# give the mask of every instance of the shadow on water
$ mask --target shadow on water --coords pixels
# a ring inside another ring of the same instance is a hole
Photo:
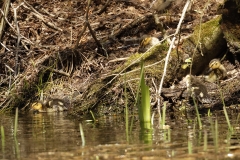
[[[166,118],[166,122],[170,127],[170,129],[160,129],[157,119],[154,123],[152,130],[141,130],[137,116],[133,121],[133,127],[131,132],[126,132],[124,116],[108,116],[99,118],[95,123],[87,118],[81,122],[68,120],[65,113],[44,113],[40,114],[20,114],[18,118],[18,126],[16,138],[14,138],[14,120],[15,116],[5,115],[1,115],[1,140],[0,159],[74,159],[153,159],[218,159],[236,159],[240,158],[240,127],[238,123],[238,115],[233,113],[230,117],[231,123],[234,128],[234,132],[230,132],[223,113],[218,113],[212,117],[202,116],[203,129],[198,129],[195,117],[188,119],[184,118],[174,119]],[[80,135],[79,123],[81,123],[85,141],[84,146]]]

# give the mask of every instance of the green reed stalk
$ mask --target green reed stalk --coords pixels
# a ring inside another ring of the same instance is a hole
[[[168,128],[168,142],[171,142],[171,130],[172,129]]]
[[[128,101],[126,89],[126,73],[124,76],[125,81],[124,86],[125,103],[125,125],[126,129],[125,127],[126,133],[127,141],[129,141],[129,136],[128,138],[129,133],[128,135],[129,131],[128,133],[129,129],[129,125],[128,121],[129,123],[128,115],[129,117],[128,112]]]
[[[208,109],[207,115],[209,118],[212,114],[210,109]]]
[[[228,152],[229,154],[230,150],[231,142],[232,134],[234,134],[230,131],[228,131],[227,138],[227,143],[226,152]]]
[[[194,106],[196,111],[198,123],[199,125],[199,129],[202,129],[202,123],[200,117],[200,115],[198,109],[197,104],[194,97],[193,96]]]
[[[207,151],[208,143],[207,139],[208,135],[207,134],[207,130],[205,130],[204,133],[204,148],[203,146],[204,149],[202,150]]]
[[[94,122],[96,122],[96,119],[93,112],[90,110],[90,112]]]
[[[226,108],[224,99],[222,91],[220,87],[219,86],[219,90],[221,98],[223,105],[223,109],[224,113],[228,126],[229,129],[232,133],[233,129],[233,128],[230,122]]]
[[[16,151],[17,159],[20,159],[20,152],[18,143],[17,136],[18,122],[18,108],[16,108],[15,116],[14,127],[14,135],[15,147]]]
[[[16,150],[15,150],[17,158],[18,159],[20,159],[20,155],[19,144],[17,138],[18,137],[14,137],[15,147]]]
[[[166,116],[166,102],[164,102],[163,110],[162,114],[162,118],[160,126],[162,129],[164,128]]]
[[[82,126],[82,125],[83,124],[79,123],[80,134],[82,142],[82,146],[85,146],[85,141],[84,132]]]
[[[143,126],[142,127],[150,129],[151,127],[151,114],[150,110],[151,110],[150,100],[150,96],[149,87],[146,85],[144,77],[144,72],[143,61],[141,64],[141,75],[140,79],[141,89],[141,105],[139,105],[139,109],[138,110],[139,114],[140,122]]]
[[[2,147],[2,152],[4,155],[5,145],[5,137],[4,128],[5,127],[1,126],[1,133]]]
[[[188,154],[192,154],[193,147],[192,146],[192,141],[190,140],[188,140]]]
[[[238,112],[237,120],[236,121],[236,125],[238,125],[238,121],[239,121],[240,114]]]
[[[215,145],[215,152],[218,152],[218,147],[219,149],[218,142],[219,144],[218,133],[218,122],[219,121],[215,120],[215,130],[214,134],[215,142],[214,147]]]
[[[225,104],[224,103],[223,108],[224,113],[228,126],[229,129],[232,133],[233,129],[233,128],[230,122],[226,108]]]
[[[18,122],[18,108],[16,108],[15,117],[14,130],[14,136],[15,138],[17,134]]]

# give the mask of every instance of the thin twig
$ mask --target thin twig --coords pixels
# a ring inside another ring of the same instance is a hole
[[[107,0],[107,1],[103,7],[98,11],[97,12],[98,15],[102,14],[106,9],[109,4],[110,0]]]
[[[168,62],[170,55],[171,52],[174,44],[175,38],[176,40],[176,35],[179,33],[181,26],[183,20],[185,16],[185,14],[189,5],[191,2],[191,0],[187,0],[187,1],[182,12],[181,18],[180,19],[175,33],[173,39],[172,38],[171,44],[168,51],[167,55],[165,59],[165,62],[164,69],[160,84],[159,85],[158,95],[160,95],[162,90],[162,86],[163,84],[164,78],[166,75],[167,68]],[[161,115],[160,106],[161,101],[159,97],[158,99],[158,104],[157,106],[159,115]]]
[[[10,0],[4,0],[3,3],[4,3],[2,7],[4,11],[4,14],[1,18],[0,22],[1,20],[0,25],[0,42],[4,31],[5,25],[6,23],[4,15],[6,15],[8,15],[9,11]]]
[[[59,70],[47,67],[48,66],[41,65],[41,67],[44,67],[42,68],[47,69],[59,74],[69,77],[70,77],[70,74],[66,72]]]
[[[18,57],[19,45],[21,38],[20,32],[17,20],[17,9],[24,3],[21,3],[18,7],[14,8],[13,7],[14,13],[14,21],[17,32],[17,44],[16,46],[17,50],[16,48],[15,59],[15,70],[14,75],[15,77],[18,73]]]
[[[0,11],[4,17],[4,18],[8,25],[12,28],[15,33],[17,33],[16,29],[13,27],[6,17],[6,16],[2,10],[0,8]],[[32,42],[21,34],[20,34],[23,39],[25,39],[25,40],[27,43],[33,45],[31,44],[35,44]],[[12,37],[13,36],[9,34],[6,32],[4,33]],[[15,38],[14,36],[13,38]]]
[[[89,8],[91,0],[88,0],[87,8],[86,13],[86,18],[84,24],[83,30],[78,34],[78,37],[75,45],[74,50],[76,50],[78,46],[78,44],[83,34],[86,30],[88,21],[88,16]]]
[[[84,28],[83,29],[79,35],[78,39],[77,40],[74,48],[76,49],[78,46],[78,44],[82,36],[86,29],[87,26],[90,32],[98,47],[98,51],[101,53],[105,53],[103,54],[106,55],[108,58],[108,55],[106,51],[102,45],[98,40],[93,30],[92,29],[90,24],[88,20],[89,8],[91,1],[92,0],[88,0],[88,2],[86,14],[86,19],[84,24]]]
[[[27,5],[23,5],[24,7],[33,11],[32,14],[33,12],[33,16],[34,15],[41,20],[48,26],[55,30],[61,31],[62,33],[63,30],[55,25],[51,22],[49,22],[46,18],[45,19],[43,15],[36,10],[29,4],[25,1],[23,2]]]

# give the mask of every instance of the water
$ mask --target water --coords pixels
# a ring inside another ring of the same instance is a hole
[[[85,137],[85,144],[82,142],[79,130],[79,121],[68,120],[65,113],[43,113],[41,114],[20,114],[16,140],[14,137],[14,116],[6,115],[1,115],[0,120],[5,132],[5,142],[1,137],[0,154],[0,159],[66,159],[240,159],[240,142],[239,125],[237,121],[237,114],[231,114],[230,117],[235,132],[230,133],[223,113],[216,113],[210,117],[202,116],[203,129],[199,130],[197,126],[197,122],[194,118],[188,119],[186,117],[178,118],[167,118],[167,123],[171,129],[159,129],[157,118],[154,122],[154,126],[152,131],[144,131],[140,129],[137,117],[134,118],[132,132],[128,131],[128,135],[126,132],[125,122],[123,116],[108,116],[99,118],[97,122],[89,121],[89,117],[81,121]],[[216,129],[215,120],[217,120],[218,124]]]

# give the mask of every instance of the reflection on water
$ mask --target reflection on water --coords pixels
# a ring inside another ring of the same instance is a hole
[[[240,158],[239,126],[237,120],[237,115],[232,115],[232,119],[231,123],[234,127],[234,133],[229,132],[227,124],[223,115],[219,115],[217,117],[206,117],[202,118],[203,126],[202,130],[197,129],[196,119],[188,120],[186,118],[169,120],[168,118],[167,123],[171,129],[167,130],[158,129],[158,122],[156,121],[152,131],[144,131],[139,128],[139,123],[135,118],[132,130],[127,137],[126,134],[124,118],[115,116],[100,118],[97,123],[90,122],[86,120],[81,121],[85,137],[85,146],[82,145],[79,129],[79,122],[67,119],[65,113],[43,113],[41,114],[27,114],[19,115],[19,121],[17,134],[17,138],[14,140],[14,116],[1,115],[0,121],[5,133],[5,140],[1,139],[0,159],[5,159],[93,159],[181,159],[236,159]],[[217,118],[218,126],[214,123]]]

